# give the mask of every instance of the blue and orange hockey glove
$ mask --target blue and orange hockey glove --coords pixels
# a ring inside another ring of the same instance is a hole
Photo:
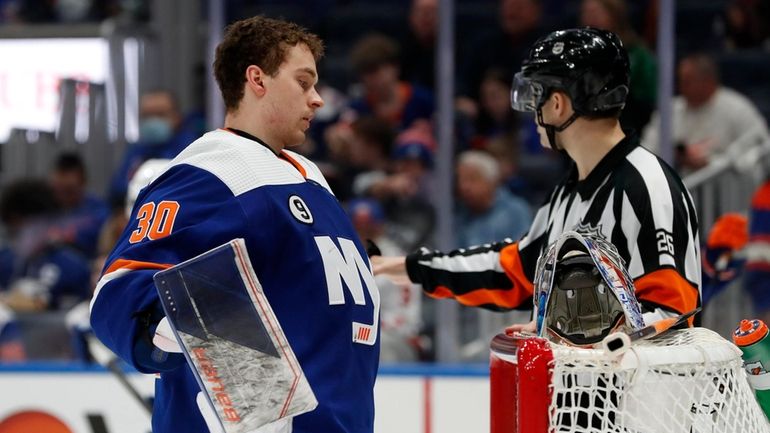
[[[728,213],[723,215],[715,222],[710,231],[702,258],[703,276],[703,287],[702,292],[704,305],[715,295],[741,273],[745,260],[741,255],[735,253],[742,250],[748,241],[748,218],[738,213]]]

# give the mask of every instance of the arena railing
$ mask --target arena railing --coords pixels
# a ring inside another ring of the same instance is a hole
[[[720,216],[728,212],[737,212],[748,216],[752,197],[759,186],[768,179],[770,172],[770,137],[764,125],[750,129],[728,146],[727,151],[713,159],[707,166],[684,177],[683,181],[692,195],[699,219],[700,239],[704,243],[713,224]],[[742,279],[738,278],[711,301],[710,305],[719,305],[719,308],[703,308],[702,325],[715,331],[728,338],[741,319],[749,318],[754,314],[748,298],[742,287]]]

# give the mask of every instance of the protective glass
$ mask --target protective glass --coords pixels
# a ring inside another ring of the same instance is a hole
[[[514,110],[526,112],[534,112],[540,105],[544,96],[544,88],[541,84],[523,76],[523,72],[519,72],[514,75],[511,90],[511,105]]]
[[[535,302],[537,335],[548,338],[555,335],[577,345],[588,345],[595,344],[623,323],[630,331],[644,328],[641,309],[635,296],[633,284],[625,269],[624,262],[613,245],[603,240],[582,235],[576,232],[566,232],[551,245],[539,261],[535,281]],[[568,248],[563,248],[569,239],[574,239]],[[565,255],[563,249],[574,251]],[[576,240],[579,244],[579,248],[574,247]]]

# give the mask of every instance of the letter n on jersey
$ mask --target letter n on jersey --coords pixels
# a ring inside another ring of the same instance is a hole
[[[377,286],[365,259],[360,254],[353,241],[343,238],[338,238],[339,248],[329,236],[316,236],[315,240],[322,258],[325,273],[330,305],[345,305],[345,297],[343,291],[343,281],[356,305],[367,305],[363,289],[365,284],[373,304],[373,319],[371,324],[352,322],[353,342],[372,346],[376,342],[379,319],[380,298]]]

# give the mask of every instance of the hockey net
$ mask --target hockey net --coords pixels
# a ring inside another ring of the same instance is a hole
[[[554,344],[535,338],[519,338],[514,349],[506,354],[497,352],[493,341],[491,373],[492,389],[492,433],[543,433],[547,432],[604,433],[610,432],[637,433],[737,433],[770,432],[770,425],[757,403],[742,366],[741,353],[738,348],[712,331],[702,328],[691,328],[686,330],[672,331],[660,337],[635,343],[623,354],[614,357],[600,349],[583,349]],[[514,368],[512,375],[501,374],[500,365],[504,368]],[[513,387],[513,401],[506,403],[509,395]]]

